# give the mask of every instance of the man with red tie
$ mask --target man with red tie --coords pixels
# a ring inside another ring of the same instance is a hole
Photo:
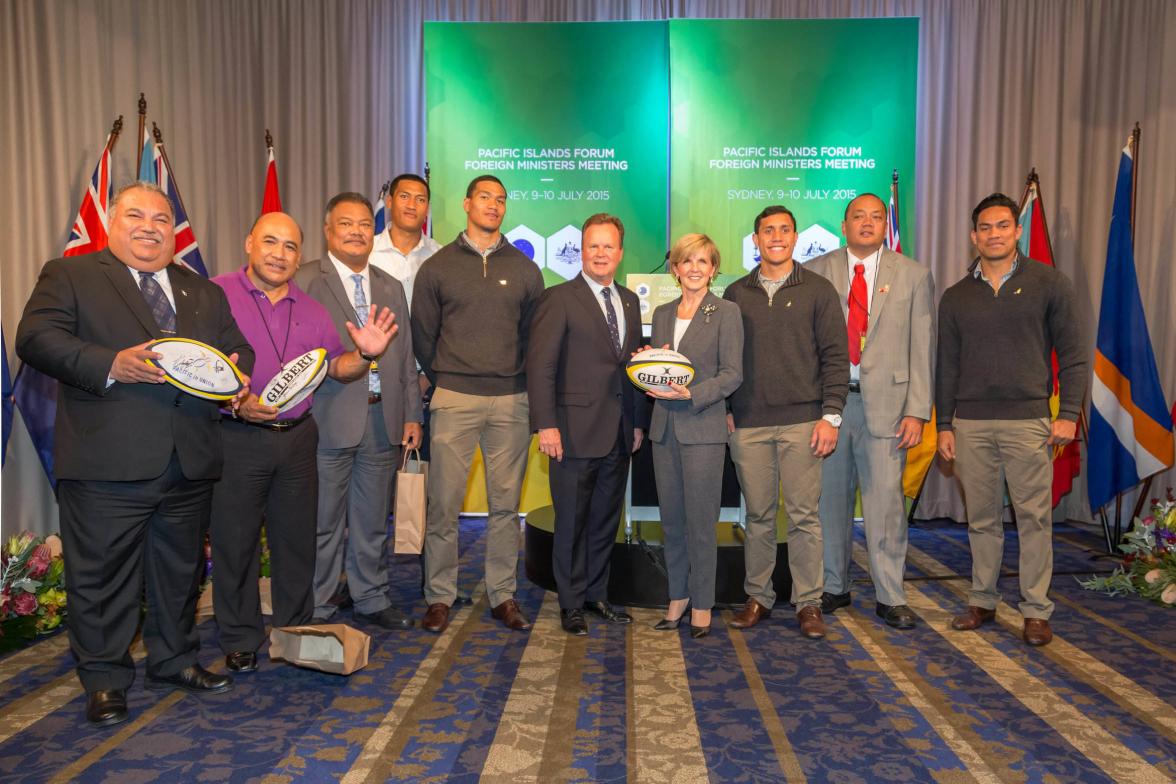
[[[850,362],[850,382],[837,451],[825,461],[819,510],[824,542],[824,613],[851,605],[849,570],[852,553],[854,508],[857,489],[861,490],[864,527],[876,602],[876,614],[893,628],[913,628],[917,618],[907,604],[903,583],[907,544],[907,524],[901,484],[907,449],[921,442],[924,423],[931,418],[935,331],[934,286],[930,269],[883,246],[887,225],[887,206],[875,194],[862,194],[847,204],[842,229],[848,245],[813,260],[805,266],[830,280],[838,292],[845,316]]]

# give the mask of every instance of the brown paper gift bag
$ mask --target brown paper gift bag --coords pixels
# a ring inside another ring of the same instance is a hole
[[[278,627],[271,630],[269,655],[272,660],[279,660],[303,667],[341,675],[348,675],[366,666],[369,654],[370,638],[366,633],[344,624],[324,624],[288,627]]]
[[[424,542],[426,520],[428,463],[421,460],[418,449],[405,450],[401,468],[397,473],[394,518],[395,527],[394,552],[398,554],[421,554]]]

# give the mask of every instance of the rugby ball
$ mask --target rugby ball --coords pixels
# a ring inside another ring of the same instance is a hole
[[[648,391],[671,392],[670,382],[688,387],[694,376],[694,368],[689,359],[680,353],[667,349],[650,348],[637,353],[627,363],[626,372],[631,382],[640,389]]]
[[[225,355],[215,348],[202,342],[186,338],[166,338],[150,342],[144,349],[163,355],[161,359],[146,359],[146,363],[164,371],[166,381],[182,391],[195,396],[211,400],[224,401],[232,399],[245,385],[238,368]]]
[[[286,363],[258,394],[259,402],[283,412],[296,406],[313,393],[326,377],[328,364],[326,349],[315,348]]]

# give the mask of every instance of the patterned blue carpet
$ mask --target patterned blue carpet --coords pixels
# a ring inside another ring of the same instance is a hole
[[[530,634],[509,632],[490,618],[480,585],[482,521],[468,518],[462,523],[462,588],[475,596],[443,635],[364,629],[373,635],[369,667],[344,679],[262,659],[260,672],[238,677],[233,692],[208,698],[143,691],[142,674],[129,694],[132,721],[107,730],[92,730],[83,719],[84,701],[64,635],[56,635],[0,660],[0,779],[6,782],[79,781],[91,782],[644,781],[683,782],[1167,782],[1176,781],[1176,613],[1137,599],[1113,599],[1081,590],[1071,573],[1109,570],[1110,562],[1090,560],[1100,541],[1091,531],[1056,527],[1054,643],[1040,650],[1023,645],[1016,607],[1002,606],[997,623],[976,632],[952,632],[947,622],[965,603],[970,561],[965,530],[956,524],[924,524],[912,530],[907,593],[921,623],[914,631],[896,632],[877,619],[859,540],[854,607],[828,619],[830,634],[821,642],[802,640],[787,608],[747,632],[728,631],[717,618],[711,636],[701,640],[649,630],[659,611],[637,610],[631,628],[592,624],[588,638],[570,638],[559,629],[555,598],[520,577],[519,602],[537,626]],[[417,559],[395,557],[393,592],[400,606],[422,615]],[[201,624],[203,664],[221,670],[213,621]],[[1001,586],[1007,600],[1017,600],[1016,576],[1009,572]],[[1016,566],[1016,539],[1010,533],[1004,563]]]

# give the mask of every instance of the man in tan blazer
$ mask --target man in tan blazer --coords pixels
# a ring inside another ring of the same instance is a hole
[[[842,226],[847,245],[813,260],[805,266],[832,281],[840,297],[850,346],[850,384],[837,451],[825,460],[819,509],[824,541],[824,613],[851,604],[849,574],[856,489],[861,488],[864,525],[878,616],[895,629],[913,628],[917,618],[906,603],[903,576],[907,547],[907,523],[901,485],[907,449],[919,444],[932,409],[935,345],[934,285],[930,269],[883,246],[887,221],[887,206],[874,194],[862,194],[848,204]]]

